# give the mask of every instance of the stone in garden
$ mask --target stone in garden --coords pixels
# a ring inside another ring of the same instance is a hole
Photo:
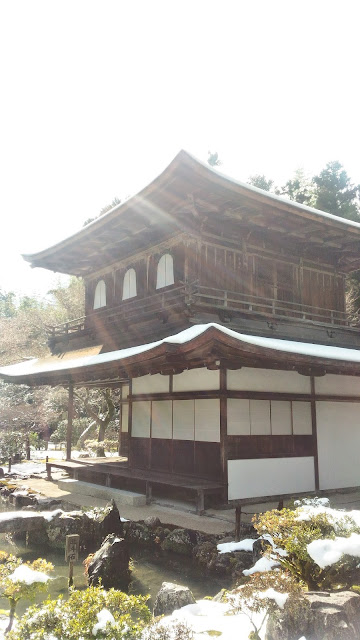
[[[130,579],[129,561],[130,561],[128,546],[125,540],[113,534],[109,534],[106,538],[98,551],[92,557],[87,567],[88,582],[91,587],[99,584],[100,580],[102,585],[105,589],[113,588],[123,590],[127,589]]]
[[[299,608],[293,610],[285,605],[284,610],[277,611],[269,620],[266,633],[266,640],[297,640],[303,636],[309,640],[360,640],[360,595],[350,591],[340,592],[305,592],[303,601]]]
[[[0,478],[3,478],[5,474],[4,475],[4,470],[1,466],[0,469]]]
[[[195,602],[194,596],[188,587],[166,582],[163,582],[160,590],[157,595],[155,600],[154,611],[154,616],[165,615],[169,615],[175,610],[189,604],[194,604]]]
[[[197,544],[196,537],[192,536],[194,533],[189,530],[185,529],[174,529],[164,540],[161,545],[162,549],[166,551],[171,551],[175,553],[183,555],[192,556],[193,547]]]
[[[145,517],[144,524],[147,526],[153,529],[154,529],[160,526],[161,524],[161,522],[159,518],[155,516],[150,516],[146,518]]]
[[[113,499],[110,504],[106,507],[103,515],[98,518],[99,526],[99,532],[100,538],[99,543],[101,543],[104,538],[110,534],[114,534],[119,537],[124,537],[123,524],[120,518],[120,514],[117,505]]]

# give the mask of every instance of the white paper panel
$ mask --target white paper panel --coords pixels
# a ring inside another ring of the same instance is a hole
[[[271,401],[271,429],[272,435],[292,435],[291,409],[291,401]]]
[[[239,370],[227,370],[227,388],[230,390],[241,390],[250,391],[310,393],[310,378],[291,371],[283,371],[251,368],[244,367]]]
[[[151,401],[140,401],[132,403],[132,428],[131,435],[134,437],[150,437],[150,421]]]
[[[316,394],[328,394],[342,396],[346,395],[353,396],[360,396],[360,377],[352,376],[345,376],[332,374],[328,374],[324,376],[315,378],[315,390]]]
[[[360,486],[360,467],[359,462],[360,440],[360,403],[330,402],[320,401],[316,403],[319,468],[320,489],[333,489]]]
[[[292,403],[293,417],[293,433],[296,435],[312,435],[312,430],[311,406],[310,402],[299,402],[295,401]]]
[[[291,493],[313,491],[315,487],[314,472],[314,457],[295,457],[290,458],[255,459],[245,460],[232,460],[228,461],[229,500],[286,494]]]
[[[149,375],[138,378],[134,378],[132,382],[132,391],[133,395],[140,394],[163,393],[169,392],[169,376],[164,376],[160,374],[156,374],[154,375]]]
[[[237,399],[229,398],[227,401],[227,431],[228,435],[250,435],[250,403],[249,399]]]
[[[206,368],[192,369],[173,376],[173,392],[184,391],[207,390],[218,390],[220,385],[220,376],[219,371],[211,370],[207,370]]]
[[[128,398],[129,394],[129,385],[124,385],[122,388],[122,399],[125,400]]]
[[[121,428],[122,432],[128,432],[128,422],[129,408],[128,404],[122,404],[121,407]]]
[[[173,400],[173,438],[181,440],[194,440],[194,420],[195,418],[194,413],[195,409],[194,404],[194,400]]]
[[[271,434],[270,419],[270,400],[250,400],[250,413],[251,435],[267,435]]]
[[[152,419],[151,432],[153,438],[161,438],[172,439],[172,400],[165,400],[163,401],[152,401]]]
[[[216,442],[220,442],[220,403],[219,399],[195,399],[195,440],[199,441]]]

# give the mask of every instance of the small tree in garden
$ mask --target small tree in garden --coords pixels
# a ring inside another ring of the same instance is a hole
[[[68,600],[64,601],[61,597],[54,600],[48,600],[40,606],[33,606],[23,615],[16,628],[7,636],[7,640],[43,640],[49,638],[76,640],[101,640],[106,638],[113,640],[141,640],[144,627],[151,621],[151,613],[146,604],[148,597],[140,596],[130,596],[122,592],[111,589],[107,592],[100,587],[90,587],[82,591],[72,591]]]
[[[269,572],[265,573],[257,573],[252,575],[247,583],[224,595],[224,599],[230,606],[230,612],[233,614],[243,613],[248,617],[253,627],[249,637],[252,640],[260,640],[260,633],[268,616],[285,606],[290,607],[294,610],[298,607],[302,594],[301,586],[297,583],[291,574],[280,572]]]
[[[0,557],[0,596],[8,599],[10,607],[9,618],[9,622],[6,633],[10,631],[13,625],[17,603],[22,599],[31,600],[38,592],[46,589],[49,578],[48,573],[53,569],[53,565],[45,560],[41,559],[37,559],[31,563],[23,563],[21,559],[14,556],[3,553]]]
[[[253,522],[255,528],[261,536],[267,535],[271,537],[275,547],[271,551],[281,566],[292,574],[294,578],[305,584],[309,590],[318,590],[342,587],[346,588],[359,583],[359,558],[344,554],[339,561],[329,566],[322,568],[315,563],[308,553],[308,545],[316,540],[334,540],[338,537],[348,538],[353,534],[360,534],[360,529],[352,518],[343,513],[339,512],[339,517],[335,517],[329,513],[312,511],[303,512],[300,508],[294,510],[286,509],[269,511],[255,516]],[[281,549],[285,550],[286,554],[281,553]]]

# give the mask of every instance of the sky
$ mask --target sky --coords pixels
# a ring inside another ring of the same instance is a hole
[[[57,281],[57,276],[42,269],[31,269],[21,256],[47,247],[79,230],[86,219],[95,215],[116,196],[122,199],[138,191],[161,172],[182,147],[206,162],[209,150],[218,152],[225,173],[243,181],[259,172],[281,185],[301,166],[311,175],[320,171],[329,160],[340,160],[355,183],[360,183],[359,141],[359,56],[358,33],[360,6],[357,0],[135,0],[0,0],[0,212],[1,218],[0,289],[26,295],[43,296]]]

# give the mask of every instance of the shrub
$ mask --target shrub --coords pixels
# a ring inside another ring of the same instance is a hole
[[[14,618],[17,604],[20,599],[32,599],[38,592],[47,588],[47,582],[48,578],[47,573],[53,569],[53,565],[45,560],[39,558],[31,563],[23,563],[21,559],[14,556],[5,554],[1,551],[0,576],[0,595],[8,599],[10,607],[10,612],[8,631],[12,628]]]
[[[47,638],[57,638],[63,640],[90,640],[108,638],[114,640],[140,640],[143,629],[151,620],[151,614],[146,604],[147,597],[141,596],[130,596],[113,589],[105,591],[100,587],[90,587],[83,591],[72,591],[68,600],[64,601],[61,597],[55,600],[48,599],[43,605],[30,607],[19,622],[15,630],[7,636],[7,640],[43,640]]]
[[[6,462],[10,457],[13,458],[16,454],[21,458],[25,458],[25,442],[26,436],[23,431],[8,430],[0,432],[0,460]]]
[[[330,589],[336,587],[350,587],[354,582],[359,583],[359,572],[357,568],[360,559],[346,555],[335,564],[322,569],[313,561],[307,550],[307,546],[315,540],[326,539],[334,540],[338,536],[347,538],[353,533],[360,533],[360,529],[355,523],[352,518],[340,512],[337,518],[331,510],[317,511],[309,509],[306,513],[297,508],[293,510],[287,509],[269,511],[254,517],[253,522],[255,528],[261,536],[269,535],[275,545],[270,554],[298,580],[304,583],[311,590]],[[282,548],[286,553],[282,553]]]

